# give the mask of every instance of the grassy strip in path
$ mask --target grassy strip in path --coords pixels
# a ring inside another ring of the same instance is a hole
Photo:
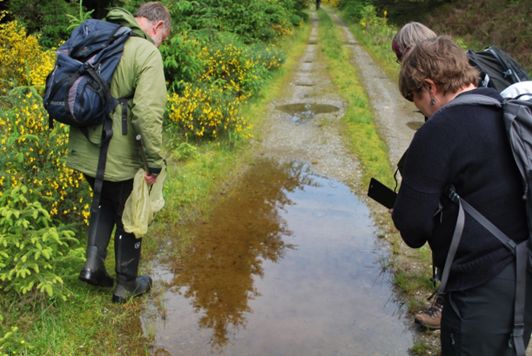
[[[339,27],[334,25],[326,12],[320,11],[320,43],[327,62],[330,75],[340,94],[347,103],[346,115],[342,118],[344,125],[343,134],[349,148],[359,159],[362,169],[362,180],[358,185],[357,190],[362,194],[365,190],[371,177],[375,177],[393,187],[393,170],[389,163],[387,147],[378,134],[374,121],[374,116],[366,93],[357,70],[350,60],[352,54],[349,48],[342,43],[343,33]],[[392,269],[394,274],[394,283],[403,296],[409,311],[414,312],[427,306],[426,297],[432,293],[430,263],[430,251],[426,247],[415,250],[407,248],[392,224],[389,214],[381,209],[374,211],[374,218],[378,223],[391,247],[392,256],[387,263],[388,267]],[[418,355],[425,355],[437,350],[438,346],[434,341],[434,334],[419,334],[413,346],[412,353]]]
[[[357,156],[362,166],[362,180],[359,185],[363,188],[367,186],[371,177],[375,177],[393,187],[393,170],[388,159],[388,150],[385,143],[379,136],[373,119],[374,115],[364,88],[356,68],[351,64],[349,50],[341,40],[336,28],[325,11],[319,11],[320,22],[319,43],[327,61],[327,69],[340,95],[346,102],[346,112],[343,118],[343,130],[349,147]]]
[[[65,287],[72,291],[72,296],[66,301],[37,305],[34,309],[21,307],[19,301],[0,300],[0,307],[8,325],[16,321],[19,329],[16,333],[18,339],[25,339],[25,346],[18,347],[19,354],[38,355],[138,355],[149,354],[147,338],[142,337],[139,316],[142,306],[142,298],[125,305],[112,305],[111,300],[111,290],[88,287],[77,280],[77,275],[82,263],[81,259],[69,264]],[[248,142],[231,143],[227,140],[199,145],[182,144],[169,153],[169,173],[165,187],[166,206],[156,219],[148,235],[143,241],[143,253],[141,269],[145,269],[169,238],[173,238],[171,257],[177,258],[188,241],[179,237],[180,226],[195,221],[208,212],[212,202],[223,187],[236,177],[240,168],[250,157],[250,146]],[[266,112],[267,104],[281,92],[287,81],[288,75],[295,67],[305,48],[309,30],[308,24],[298,29],[295,34],[281,45],[287,56],[285,63],[266,83],[259,96],[248,103],[243,109],[243,113],[256,126],[250,132],[258,137],[261,120]],[[109,246],[108,271],[114,271],[113,247]],[[176,231],[178,236],[172,236]]]

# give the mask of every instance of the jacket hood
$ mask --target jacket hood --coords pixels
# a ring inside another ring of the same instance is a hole
[[[106,17],[108,21],[119,24],[122,26],[128,27],[132,30],[134,35],[148,40],[153,43],[153,41],[139,26],[133,15],[128,11],[122,8],[114,8],[109,11]]]

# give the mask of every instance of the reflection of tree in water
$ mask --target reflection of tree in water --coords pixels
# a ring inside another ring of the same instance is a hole
[[[259,162],[243,176],[238,186],[232,191],[214,208],[212,216],[207,223],[193,227],[194,241],[179,263],[179,269],[175,281],[178,286],[183,287],[185,297],[190,298],[196,311],[204,313],[199,321],[200,327],[213,328],[212,346],[220,349],[228,342],[228,327],[237,328],[245,325],[244,313],[249,312],[248,300],[259,295],[253,284],[253,275],[263,276],[262,264],[264,260],[278,261],[283,255],[284,249],[293,247],[284,242],[282,237],[289,234],[283,221],[279,218],[278,209],[291,203],[286,194],[303,185],[312,184],[311,180],[303,164],[293,164],[282,166],[265,160]]]

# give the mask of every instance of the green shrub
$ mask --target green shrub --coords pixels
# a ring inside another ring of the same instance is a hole
[[[291,32],[292,27],[298,25],[304,16],[305,0],[278,0],[274,1],[262,0],[245,0],[241,1],[223,0],[183,1],[167,2],[173,21],[173,30],[177,33],[184,31],[210,30],[216,32],[232,32],[241,37],[244,42],[251,43],[258,41],[271,41]]]
[[[21,337],[20,332],[17,326],[7,325],[5,324],[4,317],[0,313],[0,356],[6,356],[10,355],[17,354],[17,351],[23,349],[27,345],[24,339]]]
[[[346,16],[348,18],[358,22],[361,18],[362,20],[364,8],[372,2],[368,0],[339,0],[338,6]]]
[[[72,246],[79,241],[74,238],[75,232],[64,227],[56,227],[52,225],[52,219],[48,211],[37,201],[28,200],[29,189],[21,184],[4,192],[0,198],[0,282],[0,292],[14,292],[20,295],[31,293],[48,297],[60,297],[65,298],[62,279],[55,267],[69,252]]]
[[[185,83],[197,81],[205,69],[206,64],[199,57],[202,47],[201,41],[185,32],[171,38],[167,43],[163,44],[160,48],[164,63],[165,76],[169,84],[169,90],[175,92],[182,92]]]
[[[61,0],[45,0],[39,1],[13,0],[9,0],[8,4],[8,8],[11,14],[16,18],[22,21],[29,33],[40,33],[40,43],[47,47],[54,47],[61,41],[69,37],[70,33],[68,29],[69,21],[67,15],[77,15],[77,5],[73,2]]]

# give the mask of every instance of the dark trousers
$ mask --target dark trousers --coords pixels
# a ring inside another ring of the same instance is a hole
[[[132,191],[133,187],[133,179],[118,182],[104,181],[103,186],[100,205],[102,210],[107,214],[112,214],[114,222],[116,226],[116,231],[122,233],[123,231],[122,216],[127,198],[128,198]],[[92,188],[93,188],[95,179],[92,177],[86,176],[86,178]]]
[[[468,355],[475,356],[479,355],[486,356],[515,356],[511,334],[513,323],[513,318],[515,283],[515,270],[513,262],[494,278],[483,285],[465,291],[451,292],[445,296],[442,318],[441,331],[442,356],[461,356]],[[527,276],[527,289],[525,317],[525,346],[529,342],[532,326],[532,272],[528,271]]]

